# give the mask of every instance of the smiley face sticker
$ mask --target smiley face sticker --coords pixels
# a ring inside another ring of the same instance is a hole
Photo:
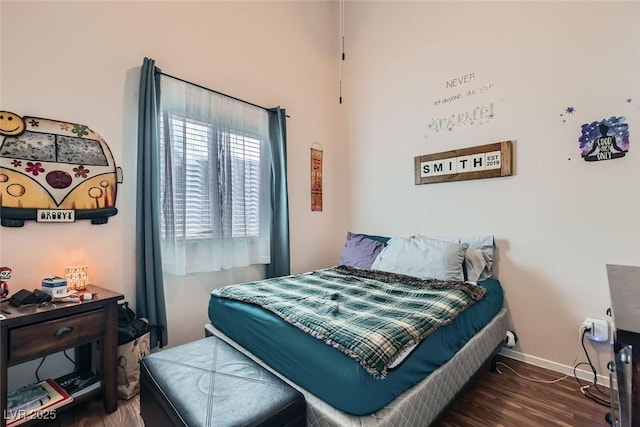
[[[13,113],[6,111],[0,111],[0,135],[16,136],[22,134],[25,130],[26,125],[23,119],[19,116]]]

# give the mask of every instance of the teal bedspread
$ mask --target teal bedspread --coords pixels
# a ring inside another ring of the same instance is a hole
[[[419,343],[437,329],[452,322],[464,310],[485,296],[486,290],[473,284],[456,281],[426,280],[380,271],[367,270],[341,266],[300,275],[281,277],[229,286],[213,291],[216,296],[255,304],[274,313],[290,324],[336,348],[359,362],[365,370],[377,378],[384,378],[389,368],[405,350]]]

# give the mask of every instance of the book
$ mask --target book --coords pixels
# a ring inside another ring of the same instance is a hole
[[[48,397],[47,391],[38,383],[32,383],[9,392],[7,396],[7,410],[16,410],[23,409],[28,406],[43,399]]]
[[[73,397],[71,396],[52,379],[47,379],[38,383],[47,393],[47,398],[40,406],[30,405],[28,409],[8,410],[4,415],[6,419],[6,427],[12,427],[17,426],[27,421],[35,418],[40,420],[51,419],[55,419],[56,416],[54,410],[73,401]]]
[[[56,379],[56,383],[70,395],[75,398],[79,397],[101,387],[101,382],[99,377],[93,372],[88,370],[89,371],[74,372],[64,375]]]

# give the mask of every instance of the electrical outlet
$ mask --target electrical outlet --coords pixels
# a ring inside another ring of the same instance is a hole
[[[609,341],[609,325],[606,320],[589,317],[587,317],[583,323],[584,326],[590,329],[587,336],[590,340],[600,342]]]

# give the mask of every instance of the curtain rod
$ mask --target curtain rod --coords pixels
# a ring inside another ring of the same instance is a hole
[[[167,77],[183,82],[217,94],[237,101],[242,102],[247,104],[264,110],[268,110],[268,108],[263,107],[259,105],[249,102],[227,94],[214,90],[192,82],[183,79],[160,71],[155,72]],[[291,116],[287,115],[285,116],[288,118]]]

